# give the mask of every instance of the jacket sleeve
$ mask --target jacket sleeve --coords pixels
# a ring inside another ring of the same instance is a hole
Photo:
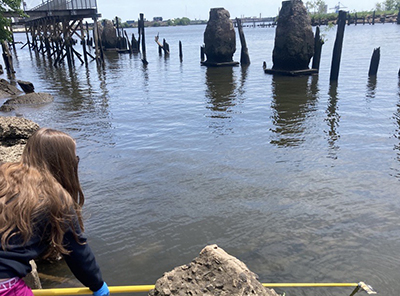
[[[101,272],[99,266],[96,261],[95,257],[88,243],[86,238],[82,232],[80,228],[78,223],[74,223],[75,230],[78,236],[79,243],[76,239],[71,228],[65,233],[64,238],[64,246],[71,253],[63,255],[63,256],[68,266],[76,278],[84,285],[89,288],[93,291],[97,291],[102,287],[103,283]]]

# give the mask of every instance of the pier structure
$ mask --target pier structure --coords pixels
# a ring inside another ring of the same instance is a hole
[[[74,56],[78,58],[82,63],[88,63],[88,56],[102,63],[102,54],[101,45],[97,21],[101,16],[97,11],[97,0],[46,0],[41,4],[31,9],[24,8],[24,12],[29,17],[19,18],[15,18],[14,24],[24,25],[25,27],[27,42],[23,47],[27,45],[32,49],[53,58],[55,67],[66,58],[70,67],[74,62]],[[89,38],[89,29],[87,23],[84,25],[84,19],[92,19],[94,23],[93,32],[93,39]],[[83,48],[83,55],[75,50],[73,46],[77,43],[73,36],[77,36]],[[94,42],[95,51],[94,56],[87,51],[86,45],[91,46]]]
[[[272,27],[276,26],[276,17],[242,17],[244,18],[240,18],[242,25],[242,26],[261,27]],[[233,24],[234,22],[235,27],[238,27],[237,21],[236,19],[232,19]],[[244,25],[246,24],[251,24],[249,25]]]

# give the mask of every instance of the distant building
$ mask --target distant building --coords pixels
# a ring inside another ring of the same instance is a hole
[[[162,22],[163,20],[163,18],[161,17],[153,17],[153,21],[155,21]]]

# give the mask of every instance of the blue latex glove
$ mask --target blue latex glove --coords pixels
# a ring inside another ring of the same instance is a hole
[[[109,290],[109,289],[106,283],[104,282],[102,287],[97,291],[93,292],[93,295],[96,296],[108,296],[110,295]]]

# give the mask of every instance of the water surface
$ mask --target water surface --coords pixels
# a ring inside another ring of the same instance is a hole
[[[163,273],[192,260],[205,245],[215,243],[241,260],[265,282],[367,282],[383,295],[396,295],[400,288],[399,274],[400,226],[400,92],[398,75],[400,25],[346,26],[339,80],[337,84],[329,84],[330,62],[336,31],[322,29],[326,42],[323,48],[320,75],[311,77],[279,77],[263,74],[262,61],[271,67],[275,30],[271,28],[244,28],[252,65],[246,68],[206,68],[199,65],[200,47],[203,43],[204,26],[149,28],[146,32],[148,66],[143,66],[139,56],[107,52],[104,69],[93,62],[87,67],[76,60],[72,70],[65,64],[55,69],[50,60],[25,48],[17,51],[14,61],[18,79],[32,81],[37,92],[49,92],[56,98],[53,104],[34,108],[23,108],[17,111],[39,124],[68,132],[77,139],[81,179],[86,195],[86,231],[109,285],[153,284]],[[288,295],[350,295],[352,288],[278,289]],[[381,47],[381,59],[377,79],[369,79],[367,75],[373,48]],[[160,57],[153,38],[158,33],[170,43],[170,58]],[[68,278],[77,283],[63,264],[42,267],[42,272]],[[183,63],[178,60],[178,41],[183,43]],[[240,43],[238,39],[235,60],[240,60]],[[16,39],[25,42],[25,34],[16,34]],[[46,283],[51,286],[72,285],[66,284]]]

